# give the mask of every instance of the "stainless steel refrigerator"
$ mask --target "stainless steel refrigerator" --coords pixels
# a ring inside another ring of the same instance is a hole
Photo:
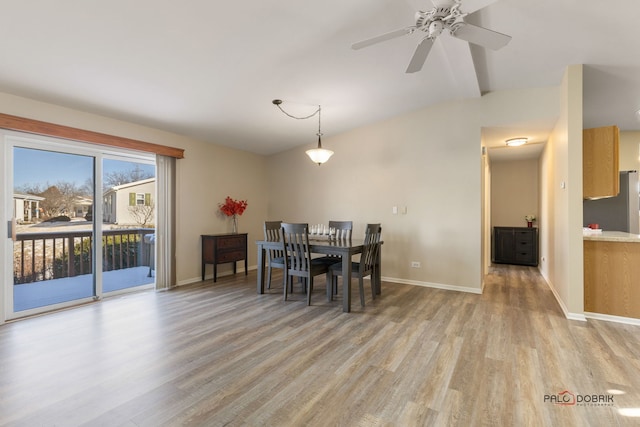
[[[622,171],[620,174],[620,191],[618,196],[594,200],[583,200],[583,222],[585,227],[591,224],[598,224],[603,231],[621,231],[636,234],[640,234],[640,223],[639,216],[640,208],[638,174],[637,171]]]

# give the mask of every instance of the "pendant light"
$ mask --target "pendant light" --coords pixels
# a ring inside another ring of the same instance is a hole
[[[328,161],[329,159],[334,153],[333,151],[326,149],[322,147],[321,138],[322,135],[321,130],[321,106],[319,105],[317,110],[311,114],[307,116],[303,117],[297,117],[290,114],[283,110],[281,106],[283,100],[276,99],[271,102],[275,105],[286,115],[292,118],[300,120],[310,118],[318,114],[318,143],[316,148],[312,149],[306,151],[306,153],[313,162],[318,164],[319,166],[324,163]]]

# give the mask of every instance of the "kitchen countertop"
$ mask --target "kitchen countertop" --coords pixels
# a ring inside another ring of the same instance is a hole
[[[640,235],[617,231],[603,231],[600,233],[586,234],[582,235],[584,240],[598,241],[619,242],[627,242],[640,243]]]

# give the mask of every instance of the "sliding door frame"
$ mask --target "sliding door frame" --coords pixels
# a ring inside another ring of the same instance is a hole
[[[92,157],[94,161],[94,205],[93,238],[94,281],[96,297],[88,298],[54,305],[49,309],[54,310],[89,302],[101,298],[102,294],[102,264],[95,261],[102,259],[102,245],[95,244],[102,235],[102,168],[103,158],[116,158],[155,164],[155,156],[149,152],[138,152],[128,149],[50,137],[0,129],[0,138],[4,147],[0,150],[0,162],[4,167],[2,172],[5,184],[0,190],[0,198],[2,205],[0,212],[0,223],[7,226],[7,234],[2,233],[2,243],[0,247],[0,259],[2,270],[6,272],[2,277],[2,291],[0,295],[0,324],[7,320],[23,317],[49,310],[34,309],[22,311],[17,316],[13,308],[13,282],[5,283],[13,269],[12,261],[13,243],[11,239],[9,227],[13,217],[13,147],[20,147],[74,154]]]

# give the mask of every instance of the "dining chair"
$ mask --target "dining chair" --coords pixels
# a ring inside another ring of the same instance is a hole
[[[306,286],[307,305],[311,305],[311,294],[313,290],[313,282],[314,276],[327,273],[329,267],[324,263],[311,258],[308,229],[308,224],[300,223],[282,223],[281,232],[281,239],[284,244],[285,254],[287,266],[284,290],[284,300],[287,300],[289,280],[293,277],[301,277]],[[329,289],[327,293],[329,296]]]
[[[350,240],[352,236],[353,222],[351,221],[329,221],[329,228],[335,230],[335,235],[331,239],[340,240]],[[337,263],[341,261],[341,257],[334,255],[326,255],[326,256],[315,258],[329,265]]]
[[[287,282],[286,271],[286,267],[284,255],[284,246],[279,249],[269,249],[267,252],[267,261],[268,265],[267,276],[267,288],[270,289],[272,276],[272,268],[278,268],[282,269],[284,278],[283,282],[285,286]],[[282,221],[265,221],[264,226],[264,237],[265,241],[281,241],[280,232]]]
[[[365,234],[365,238],[363,244],[363,250],[359,262],[352,262],[352,278],[359,278],[359,290],[361,306],[365,307],[364,286],[364,278],[371,275],[371,281],[372,299],[375,299],[376,294],[375,271],[377,264],[378,254],[380,249],[381,233],[381,225],[379,224],[367,224]],[[327,285],[332,300],[335,288],[337,292],[337,278],[342,275],[342,262],[331,264],[327,273]],[[343,280],[351,280],[349,279],[343,278]]]

